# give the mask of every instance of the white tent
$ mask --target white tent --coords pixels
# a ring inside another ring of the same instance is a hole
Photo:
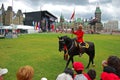
[[[32,26],[20,25],[16,25],[16,28],[19,29],[33,29],[34,31],[34,27]]]
[[[10,26],[2,26],[2,29],[10,29],[10,30],[14,29],[18,29],[27,30],[28,33],[36,33],[38,31],[34,30],[34,27],[33,26],[21,25],[12,25]]]
[[[2,29],[12,29],[12,26],[2,26]]]
[[[35,31],[33,26],[21,25],[16,25],[16,29],[20,29],[27,30],[28,34],[37,32]]]

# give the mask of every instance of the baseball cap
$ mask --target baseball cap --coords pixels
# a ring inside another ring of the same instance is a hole
[[[84,65],[80,62],[74,62],[73,64],[74,70],[78,71],[79,70],[84,70]]]

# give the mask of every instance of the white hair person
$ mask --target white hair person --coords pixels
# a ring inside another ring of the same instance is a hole
[[[48,79],[44,77],[42,78],[40,79],[42,80],[46,80]]]

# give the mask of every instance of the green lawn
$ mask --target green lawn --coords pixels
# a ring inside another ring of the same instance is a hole
[[[29,34],[21,35],[17,38],[11,39],[0,39],[0,67],[4,67],[8,68],[9,72],[5,75],[4,76],[4,80],[16,80],[16,73],[19,67],[27,65],[31,65],[34,68],[35,72],[33,80],[40,80],[41,77],[47,77],[48,79],[49,80],[55,80],[57,75],[63,71],[65,67],[66,63],[67,62],[63,60],[63,53],[58,51],[58,38],[56,37],[63,35],[67,35],[71,37],[71,34],[65,34],[45,33],[41,33],[39,34]],[[96,53],[95,58],[95,62],[96,66],[94,68],[97,72],[97,79],[95,80],[99,80],[100,72],[101,74],[102,70],[101,61],[107,58],[109,57],[107,56],[113,55],[120,56],[120,35],[101,35],[93,34],[95,35],[85,34],[84,39],[87,41],[91,41],[95,43],[95,51]],[[88,57],[85,53],[82,57],[76,56],[74,58],[75,61],[79,61],[83,62],[86,67],[88,62]],[[71,63],[70,62],[69,67],[71,67]],[[90,68],[93,68],[91,65]],[[84,71],[87,72],[87,69]],[[74,35],[73,37],[75,37]]]

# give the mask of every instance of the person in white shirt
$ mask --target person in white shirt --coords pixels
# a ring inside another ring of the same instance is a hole
[[[57,76],[56,80],[73,80],[73,75],[74,77],[73,73],[74,74],[72,69],[68,68],[66,68],[65,71]]]

